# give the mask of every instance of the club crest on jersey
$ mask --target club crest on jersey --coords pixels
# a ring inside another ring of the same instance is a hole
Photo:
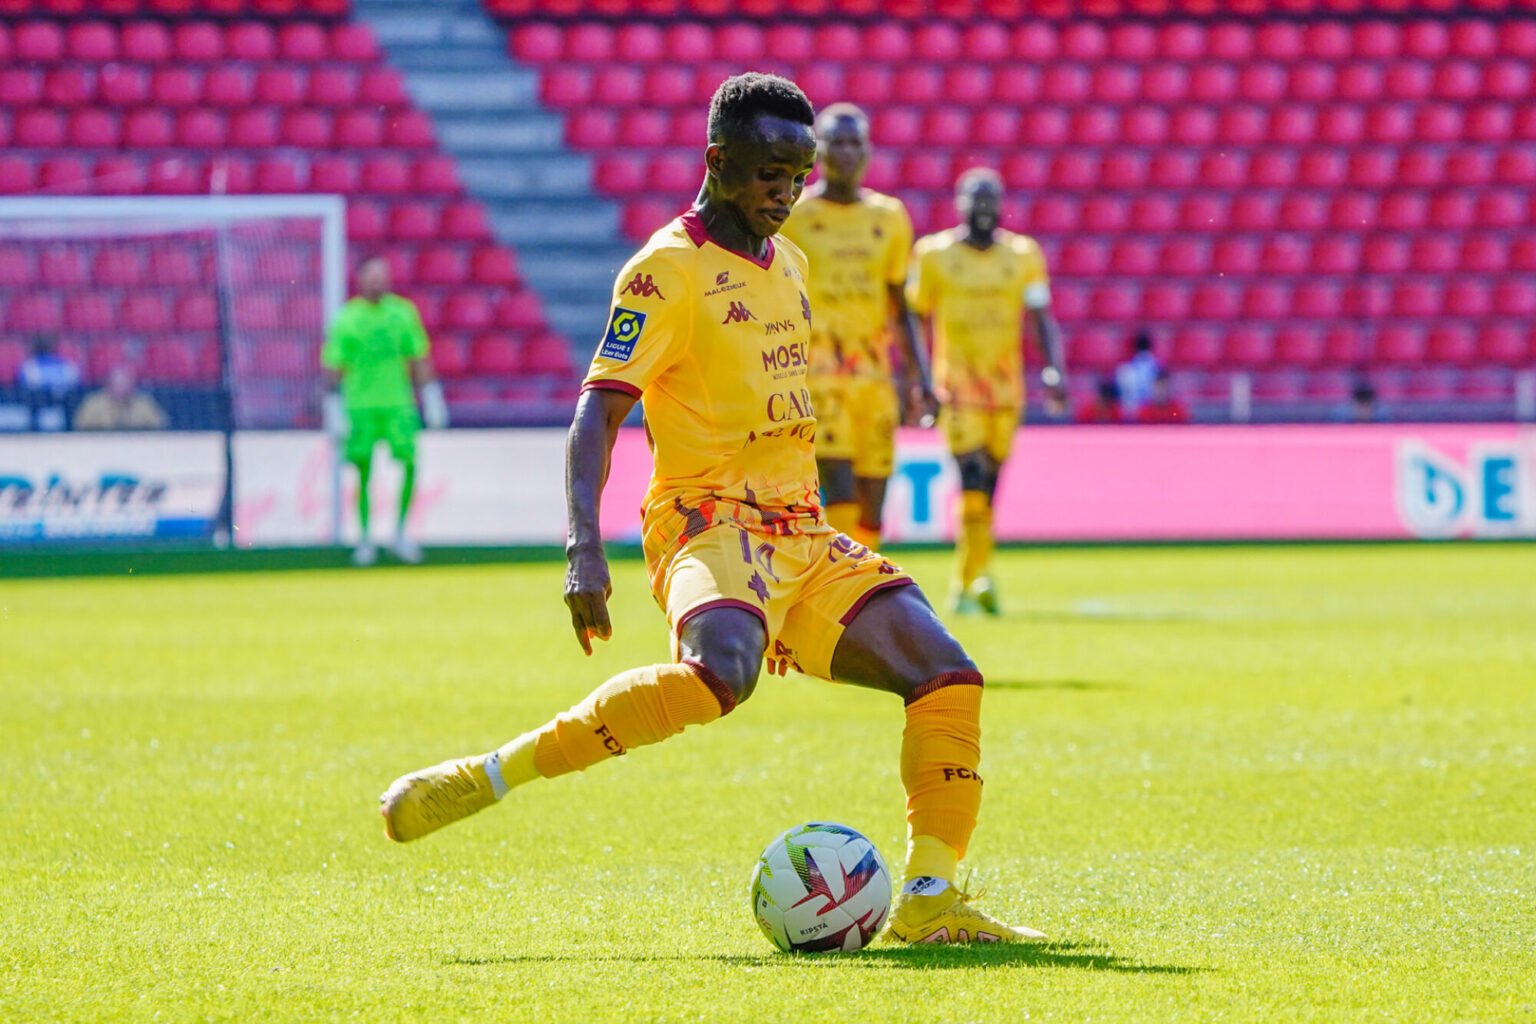
[[[615,306],[613,313],[599,353],[601,357],[622,361],[627,361],[633,353],[635,345],[641,335],[646,319],[646,313]]]
[[[724,324],[739,323],[757,319],[755,315],[741,302],[737,301],[729,304],[726,316],[720,323]]]
[[[655,296],[665,300],[665,296],[654,282],[651,275],[637,272],[633,278],[628,282],[621,293],[632,294],[641,298],[647,298]]]

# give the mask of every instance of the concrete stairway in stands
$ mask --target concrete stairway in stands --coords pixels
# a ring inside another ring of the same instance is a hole
[[[404,80],[415,103],[433,118],[440,146],[457,160],[463,185],[487,207],[495,233],[519,252],[523,276],[540,295],[552,326],[576,346],[575,362],[580,366],[603,330],[614,275],[633,250],[620,229],[620,206],[594,191],[592,159],[565,147],[563,116],[544,110],[539,101],[537,72],[519,65],[506,52],[506,31],[486,14],[478,0],[354,0],[354,15],[369,25]]]

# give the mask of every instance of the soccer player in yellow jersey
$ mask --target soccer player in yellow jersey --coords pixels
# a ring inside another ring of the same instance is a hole
[[[962,492],[958,518],[957,569],[952,605],[959,612],[999,612],[996,588],[987,573],[993,546],[992,505],[1001,468],[1008,456],[1025,402],[1021,333],[1027,312],[1032,334],[1048,363],[1042,374],[1051,406],[1060,407],[1065,397],[1060,330],[1050,310],[1049,280],[1044,256],[1035,240],[998,227],[1003,185],[995,171],[979,168],[968,171],[958,181],[956,204],[963,224],[921,239],[915,247],[909,301],[932,341],[935,380],[942,404],[941,422],[960,472]]]
[[[608,329],[594,356],[568,437],[566,600],[581,647],[610,638],[610,577],[599,532],[599,501],[617,431],[637,400],[643,400],[655,464],[643,511],[644,550],[652,591],[671,624],[673,661],[626,671],[604,682],[584,701],[489,753],[452,760],[401,777],[380,798],[388,836],[411,841],[489,806],[517,786],[587,768],[730,713],[753,694],[766,656],[771,673],[794,667],[808,674],[896,694],[906,705],[900,764],[907,795],[908,847],[906,881],[887,930],[897,942],[978,942],[1040,938],[1040,933],[1003,924],[977,909],[954,881],[980,806],[980,674],[903,570],[827,525],[819,496],[813,449],[816,423],[807,385],[809,306],[805,259],[794,245],[774,239],[803,188],[814,155],[813,109],[796,85],[774,76],[747,73],[724,81],[712,100],[708,122],[707,179],[695,208],[658,231],[618,275]]]
[[[913,231],[905,207],[898,199],[861,187],[871,151],[868,116],[856,106],[840,102],[822,110],[817,121],[819,182],[806,191],[781,234],[804,250],[811,267],[809,294],[815,317],[811,338],[810,389],[817,415],[816,455],[827,519],[832,526],[870,548],[879,546],[886,485],[893,468],[895,431],[901,418],[892,378],[891,351],[893,336],[901,341],[903,374],[911,419],[932,413],[934,398],[904,294]]]

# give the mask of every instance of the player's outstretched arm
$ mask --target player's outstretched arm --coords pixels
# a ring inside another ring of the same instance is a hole
[[[612,631],[606,603],[612,589],[599,526],[600,494],[607,479],[612,451],[620,427],[637,400],[626,392],[596,388],[581,393],[568,437],[566,483],[568,512],[566,601],[578,641],[589,656],[592,652],[591,638],[610,639]]]

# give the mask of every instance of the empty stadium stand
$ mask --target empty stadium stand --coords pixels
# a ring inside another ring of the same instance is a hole
[[[399,73],[384,60],[369,27],[347,19],[345,2],[241,0],[200,4],[147,1],[96,4],[8,3],[0,13],[0,193],[15,195],[269,193],[341,193],[347,197],[352,256],[379,251],[390,257],[399,289],[419,303],[434,338],[434,356],[461,422],[548,417],[569,399],[573,369],[569,346],[550,328],[538,297],[526,287],[516,254],[498,240],[483,206],[464,190],[455,161],[438,148],[431,119],[413,105]],[[0,267],[0,304],[7,330],[0,348],[0,369],[17,362],[28,333],[57,332],[94,382],[131,344],[147,380],[153,385],[211,386],[220,378],[207,266],[165,266],[165,254],[105,245],[40,255],[14,249]],[[245,280],[265,293],[241,300],[241,322],[272,332],[250,364],[236,368],[259,391],[263,374],[291,374],[317,360],[319,337],[295,337],[287,325],[312,322],[262,312],[300,299],[277,284],[277,277]],[[275,408],[271,417],[256,412],[254,425],[289,425]],[[85,6],[91,17],[60,17]]]
[[[1233,372],[1252,374],[1259,402],[1333,401],[1344,394],[1357,367],[1376,366],[1384,398],[1445,404],[1509,400],[1516,367],[1532,365],[1536,290],[1536,78],[1536,20],[1500,15],[1529,5],[1296,0],[1276,3],[1112,2],[1075,5],[988,1],[878,5],[849,0],[720,4],[708,0],[546,4],[485,0],[506,25],[511,54],[540,73],[540,96],[564,115],[568,145],[593,157],[595,187],[623,203],[623,229],[638,241],[690,199],[699,182],[706,101],[721,77],[748,66],[796,78],[818,105],[846,98],[870,111],[877,150],[868,183],[903,197],[922,232],[952,224],[951,183],[965,167],[999,167],[1011,189],[1004,222],[1040,237],[1055,266],[1059,309],[1077,368],[1101,372],[1121,357],[1131,329],[1153,326],[1193,398],[1219,402],[1231,394]],[[1080,16],[1094,11],[1152,16],[1108,21]]]

